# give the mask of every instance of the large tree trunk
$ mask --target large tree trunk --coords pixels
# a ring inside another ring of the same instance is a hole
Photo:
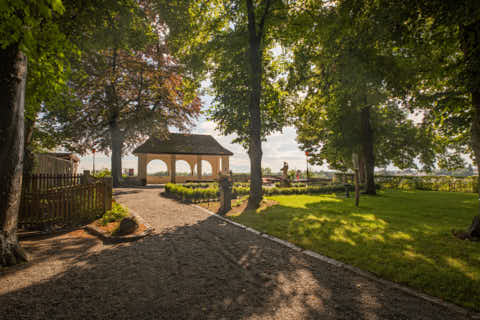
[[[374,154],[374,143],[373,130],[371,126],[370,111],[371,107],[362,107],[360,118],[361,118],[362,146],[362,154],[364,162],[365,170],[365,194],[376,195],[376,190],[374,178],[375,157]]]
[[[474,152],[475,156],[475,160],[479,174],[480,172],[480,90],[475,90],[472,94],[473,115],[473,119],[471,133],[472,148]],[[477,214],[474,218],[471,225],[465,234],[464,238],[480,238],[480,205]],[[478,189],[479,197],[480,199],[480,173],[477,178]]]
[[[18,243],[17,231],[18,217],[21,197],[24,142],[24,103],[27,72],[27,58],[20,50],[19,45],[11,45],[4,49],[0,49],[0,104],[2,112],[0,119],[0,215],[0,266],[11,265],[27,260],[25,253],[20,247]]]
[[[466,60],[467,69],[470,77],[470,84],[472,99],[473,116],[471,130],[471,145],[475,156],[475,160],[479,174],[478,177],[478,186],[479,199],[480,197],[480,86],[480,59],[478,58],[480,54],[480,20],[479,20],[467,26],[461,26],[462,38],[461,46]],[[459,237],[465,239],[480,238],[480,205],[478,211],[466,233],[462,232],[455,234]]]
[[[251,178],[250,185],[250,195],[247,206],[250,210],[258,208],[262,199],[262,179],[261,162],[262,158],[261,139],[261,125],[260,102],[262,87],[261,83],[262,79],[262,40],[264,16],[260,25],[260,30],[257,31],[257,25],[255,21],[255,14],[253,4],[251,0],[247,0],[249,36],[249,69],[250,99],[249,104],[250,126],[250,133],[249,148],[248,152],[250,160],[250,173]],[[268,2],[265,14],[268,12]]]
[[[120,130],[116,121],[112,121],[110,125],[111,143],[112,156],[111,157],[111,168],[113,187],[120,187],[120,180],[122,176],[122,163],[121,163],[123,143],[123,138],[121,130]]]

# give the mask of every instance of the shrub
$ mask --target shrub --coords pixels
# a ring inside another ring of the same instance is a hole
[[[477,193],[478,185],[477,177],[463,177],[441,176],[376,176],[375,180],[381,184],[383,188],[391,189],[412,190],[413,186],[418,190],[435,191],[460,192],[470,192]]]
[[[124,207],[116,202],[112,202],[112,209],[104,213],[100,220],[100,223],[104,226],[111,222],[120,221],[124,218],[128,216],[128,209]]]
[[[402,180],[401,180],[398,186],[399,189],[408,191],[415,190],[417,189],[415,181],[412,179],[404,179]]]

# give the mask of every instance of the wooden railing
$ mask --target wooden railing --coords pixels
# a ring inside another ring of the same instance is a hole
[[[60,174],[35,174],[33,175],[25,176],[22,187],[24,191],[29,192],[36,192],[38,191],[61,187],[70,186],[80,185],[82,181],[82,175]]]
[[[74,225],[91,221],[100,216],[107,210],[111,209],[112,192],[111,179],[93,179],[89,176],[67,175],[34,175],[23,179],[27,182],[23,190],[19,215],[19,227],[27,228],[32,227],[54,225]]]

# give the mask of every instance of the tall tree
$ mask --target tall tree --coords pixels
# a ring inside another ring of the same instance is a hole
[[[2,118],[0,122],[0,159],[2,164],[0,171],[0,265],[11,265],[28,259],[18,243],[17,232],[17,225],[22,183],[24,140],[24,122],[25,94],[28,70],[27,58],[30,58],[34,65],[40,61],[48,68],[56,69],[54,65],[59,62],[49,49],[41,50],[42,46],[47,44],[56,45],[63,43],[63,37],[54,21],[54,17],[64,11],[61,1],[51,0],[44,0],[40,1],[2,1],[0,8],[0,78],[0,103],[2,110]],[[51,84],[55,79],[49,78]]]
[[[49,127],[60,133],[64,139],[63,145],[82,154],[94,147],[101,151],[112,151],[111,164],[114,187],[119,185],[121,176],[121,156],[148,135],[167,135],[169,125],[185,130],[200,111],[200,100],[183,92],[179,67],[169,55],[159,38],[161,32],[146,13],[145,8],[130,0],[128,4],[124,3],[115,10],[113,15],[106,17],[104,23],[92,33],[79,62],[74,64],[67,91],[54,102],[55,106],[42,121]]]
[[[248,207],[257,208],[262,198],[261,180],[262,139],[273,131],[280,130],[286,121],[285,113],[281,109],[283,100],[281,86],[275,84],[278,77],[274,76],[277,72],[272,59],[274,54],[270,51],[274,46],[274,40],[272,36],[279,20],[278,16],[279,12],[284,12],[284,2],[277,0],[255,1],[251,0],[221,1],[216,2],[195,0],[187,1],[172,1],[156,0],[158,13],[169,27],[168,40],[169,46],[181,60],[193,70],[192,76],[196,77],[197,83],[206,78],[211,80],[216,103],[210,111],[210,118],[217,121],[219,129],[224,133],[235,133],[239,137],[235,140],[247,148],[250,159],[251,181]]]
[[[415,76],[411,78],[413,84],[410,88],[408,105],[412,108],[421,108],[428,115],[428,119],[444,134],[445,140],[461,151],[472,151],[477,167],[480,168],[480,30],[480,2],[473,0],[434,0],[410,1],[384,0],[380,1],[366,0],[361,1],[345,0],[351,8],[356,8],[351,15],[375,22],[382,27],[384,37],[377,37],[378,46],[394,49],[396,54],[407,56],[417,67]],[[475,218],[467,233],[471,236],[480,236],[480,212]]]
[[[302,149],[309,151],[310,162],[320,165],[328,163],[330,167],[338,170],[345,171],[353,167],[352,158],[352,153],[357,152],[360,156],[359,147],[363,138],[361,132],[362,128],[359,124],[362,116],[360,111],[353,108],[340,108],[335,104],[318,104],[315,99],[307,98],[296,109],[298,117],[297,124],[297,139]],[[436,157],[432,152],[434,146],[435,136],[431,129],[408,118],[409,113],[392,100],[384,105],[375,106],[371,111],[371,117],[370,121],[373,135],[375,166],[384,167],[388,165],[394,165],[401,169],[412,168],[417,168],[417,163],[421,162],[427,170],[432,168]],[[360,160],[359,170],[362,183],[367,180],[364,163]]]
[[[284,42],[294,50],[294,56],[290,76],[291,87],[304,90],[304,101],[313,100],[317,105],[308,104],[315,109],[327,105],[325,118],[335,122],[339,118],[349,118],[348,125],[342,125],[345,129],[356,134],[345,142],[345,146],[356,143],[349,148],[350,156],[352,151],[358,153],[365,169],[366,193],[375,194],[374,170],[375,166],[375,131],[372,124],[376,109],[403,92],[399,92],[398,88],[402,88],[404,78],[408,71],[406,58],[387,55],[382,48],[374,45],[376,37],[377,28],[368,21],[361,19],[352,19],[350,8],[343,5],[342,0],[333,3],[300,1],[291,15],[291,24],[296,26],[284,38]]]

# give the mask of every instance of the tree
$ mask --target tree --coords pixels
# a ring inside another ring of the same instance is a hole
[[[343,109],[335,104],[318,105],[308,99],[298,106],[297,139],[302,149],[309,150],[309,160],[312,164],[323,165],[326,161],[331,168],[343,171],[353,168],[352,153],[358,150],[358,146],[362,143],[361,128],[358,124],[361,117],[360,112],[353,108]],[[431,151],[433,147],[433,138],[429,128],[420,124],[416,124],[408,117],[408,113],[396,103],[390,102],[383,105],[375,106],[371,111],[371,125],[373,133],[373,139],[375,166],[382,167],[392,164],[402,169],[417,167],[417,159],[424,164],[424,169],[433,167],[434,157]],[[365,167],[360,156],[359,177],[362,184],[366,181]]]
[[[405,77],[408,73],[408,61],[401,56],[396,57],[385,53],[383,48],[375,46],[377,27],[365,19],[352,19],[350,8],[340,1],[327,5],[321,1],[317,2],[303,1],[298,3],[290,18],[291,24],[296,26],[283,38],[283,42],[293,49],[294,57],[290,70],[290,83],[292,89],[302,90],[305,94],[303,100],[311,110],[300,107],[297,124],[301,127],[306,125],[305,133],[323,129],[315,125],[315,117],[331,122],[328,127],[338,129],[334,134],[317,139],[316,143],[323,143],[337,135],[335,142],[327,144],[324,152],[335,153],[342,149],[342,158],[333,161],[344,167],[351,167],[352,152],[359,153],[365,177],[366,193],[375,194],[374,170],[375,166],[375,129],[372,122],[378,108],[388,103],[393,103],[395,98],[403,94],[401,90]]]
[[[262,168],[262,176],[268,176],[272,175],[272,171],[270,167],[265,167],[267,168]]]
[[[464,0],[460,1],[446,0],[402,1],[390,0],[374,1],[366,0],[358,2],[353,0],[348,2],[355,10],[351,15],[374,21],[383,28],[383,37],[378,37],[378,45],[387,48],[392,48],[399,54],[406,56],[417,66],[417,72],[411,79],[413,84],[410,88],[408,105],[412,108],[421,108],[428,115],[428,119],[444,134],[444,140],[450,142],[452,146],[464,152],[472,151],[476,164],[480,169],[480,22],[480,2],[473,0]],[[480,212],[475,218],[467,234],[478,237],[480,233]]]
[[[277,71],[272,60],[273,54],[269,51],[274,45],[273,34],[277,25],[279,12],[284,12],[284,3],[278,0],[269,0],[258,2],[252,0],[222,1],[213,2],[196,0],[186,1],[167,1],[157,0],[158,13],[169,27],[168,40],[170,47],[181,60],[193,70],[192,75],[197,76],[197,82],[208,76],[211,80],[215,97],[215,104],[210,112],[210,118],[218,122],[218,127],[224,134],[235,133],[239,137],[234,141],[242,144],[247,149],[250,159],[251,181],[248,208],[257,208],[262,198],[261,160],[262,156],[261,141],[271,132],[281,129],[286,118],[280,107],[282,102],[280,86],[274,85],[277,79],[274,75]]]
[[[121,156],[140,142],[148,135],[167,135],[169,127],[173,126],[185,130],[200,111],[200,99],[184,93],[179,68],[159,40],[161,30],[153,24],[145,9],[132,0],[117,6],[112,15],[106,16],[102,24],[91,35],[80,61],[73,63],[74,69],[69,80],[68,90],[48,107],[52,110],[42,121],[54,131],[62,133],[63,145],[82,154],[94,147],[101,151],[111,151],[113,186],[119,186],[121,176]]]
[[[51,0],[43,0],[41,1],[2,1],[0,8],[0,75],[2,79],[0,87],[0,103],[2,107],[2,118],[0,122],[0,159],[2,163],[0,171],[0,266],[12,265],[28,259],[18,243],[17,232],[17,225],[22,183],[24,140],[25,93],[27,86],[28,58],[34,66],[41,60],[44,68],[49,68],[56,71],[55,64],[61,64],[50,49],[38,50],[44,44],[58,45],[64,43],[64,39],[53,19],[64,11],[61,1]],[[50,83],[55,79],[49,78]]]

